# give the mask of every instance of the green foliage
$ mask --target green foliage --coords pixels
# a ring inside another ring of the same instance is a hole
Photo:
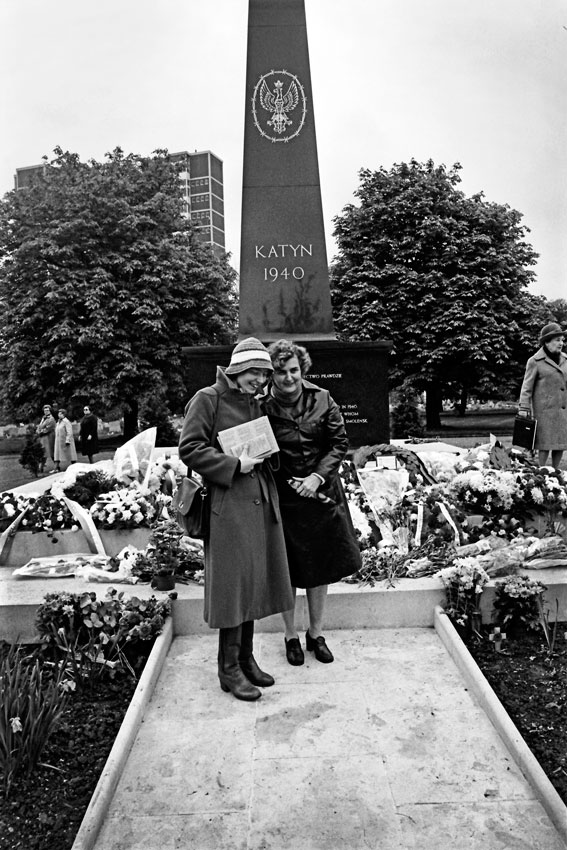
[[[143,664],[153,642],[163,629],[165,621],[171,610],[170,599],[159,601],[154,597],[144,600],[109,588],[103,600],[98,600],[95,592],[76,594],[63,592],[47,594],[38,609],[36,620],[37,632],[44,643],[70,657],[73,677],[78,686],[85,687],[105,672],[111,675],[117,667],[128,669],[133,675]]]
[[[45,464],[46,460],[45,452],[40,440],[37,435],[35,426],[31,425],[26,430],[25,443],[19,461],[21,465],[31,473],[34,477],[38,477]]]
[[[112,476],[108,475],[101,470],[97,469],[78,474],[73,485],[64,491],[67,498],[72,500],[89,509],[101,494],[109,492],[115,488],[124,486]]]
[[[175,520],[167,520],[159,523],[152,530],[146,551],[138,554],[132,568],[133,575],[137,575],[143,581],[152,580],[154,576],[174,575],[179,578],[196,580],[196,576],[202,572],[203,568],[202,549],[196,550],[193,545],[186,545],[183,539],[183,531]]]
[[[527,229],[521,225],[521,214],[506,205],[487,202],[481,192],[468,198],[458,189],[460,164],[448,169],[431,161],[422,164],[413,160],[376,171],[361,170],[357,206],[349,204],[335,220],[335,235],[340,253],[331,271],[333,305],[337,330],[347,339],[360,340],[393,339],[394,347],[391,376],[394,387],[409,379],[417,391],[437,389],[438,398],[458,398],[463,389],[485,398],[499,392],[502,386],[519,384],[527,357],[533,352],[539,330],[550,314],[544,300],[527,293],[537,255],[525,240]]]
[[[424,427],[420,418],[415,391],[403,384],[396,394],[396,401],[393,407],[391,417],[392,430],[394,438],[405,439],[409,437],[420,437],[424,435],[425,431]]]
[[[547,588],[540,582],[525,576],[514,575],[496,583],[495,588],[494,609],[497,623],[505,629],[510,630],[521,628],[536,629],[540,621],[540,609],[544,594]]]
[[[66,659],[52,666],[47,674],[39,659],[26,655],[23,647],[15,645],[8,648],[3,647],[0,663],[0,759],[1,785],[4,795],[8,797],[12,783],[19,773],[26,772],[29,776],[38,764],[43,750],[64,710],[67,699]]]
[[[218,260],[209,246],[200,242],[190,224],[181,214],[178,173],[180,165],[171,162],[166,152],[157,150],[151,158],[124,154],[118,147],[101,162],[81,162],[78,155],[56,148],[54,161],[45,164],[44,173],[28,188],[8,193],[0,204],[0,294],[2,343],[0,361],[4,379],[0,388],[0,403],[20,418],[29,417],[45,397],[69,400],[77,396],[108,408],[119,404],[126,414],[137,410],[137,401],[165,388],[169,402],[179,404],[185,397],[181,346],[232,341],[236,315],[235,274],[226,257]]]
[[[563,327],[567,326],[567,300],[560,298],[548,302],[549,309],[552,315],[552,319],[557,322]]]
[[[162,394],[155,394],[145,400],[140,409],[139,422],[142,431],[154,426],[157,428],[156,439],[156,446],[176,446],[179,441],[179,431],[174,427],[170,409]]]

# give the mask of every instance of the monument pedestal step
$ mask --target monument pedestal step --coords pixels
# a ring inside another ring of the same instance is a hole
[[[445,592],[441,580],[433,577],[413,579],[399,579],[392,588],[382,581],[371,588],[340,582],[330,586],[325,615],[325,629],[398,628],[434,627],[434,606],[444,604]],[[1,567],[0,572],[0,638],[9,642],[21,641],[30,642],[36,639],[34,623],[37,609],[48,592],[96,592],[98,597],[103,597],[110,586],[142,598],[163,598],[167,592],[154,591],[148,583],[134,585],[90,582],[74,578],[36,579],[20,579],[12,577],[12,568]],[[177,584],[175,590],[177,597],[173,604],[173,627],[175,635],[184,635],[209,633],[210,629],[203,619],[203,587],[196,584]],[[546,601],[553,617],[557,598],[560,612],[567,610],[567,570],[562,567],[542,570],[529,570],[530,577],[547,585]],[[301,634],[309,625],[305,591],[298,590],[296,605],[296,625]],[[490,622],[494,596],[495,579],[483,591],[481,607],[484,622]],[[281,616],[275,615],[256,622],[256,630],[262,632],[280,632],[282,628]]]

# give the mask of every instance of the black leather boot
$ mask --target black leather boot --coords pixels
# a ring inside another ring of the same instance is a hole
[[[239,656],[241,649],[241,642],[242,626],[230,628],[220,628],[219,633],[218,673],[221,689],[226,692],[231,692],[238,700],[253,701],[261,697],[261,691],[252,684],[244,674],[239,663]]]
[[[241,645],[239,659],[241,668],[248,680],[254,685],[262,687],[266,687],[274,685],[275,681],[271,675],[262,671],[255,660],[253,654],[253,645],[254,625],[254,621],[247,621],[242,624]]]

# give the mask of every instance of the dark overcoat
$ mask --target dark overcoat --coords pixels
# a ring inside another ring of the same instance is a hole
[[[255,419],[262,415],[259,403],[250,395],[242,392],[219,366],[214,386],[199,390],[187,405],[179,446],[179,456],[188,467],[202,476],[210,491],[210,533],[205,542],[205,594],[204,617],[211,628],[227,628],[291,609],[294,603],[291,587],[277,491],[268,459],[248,474],[240,474],[238,459],[223,453],[217,441],[211,446],[215,420],[217,432]]]
[[[95,414],[91,413],[82,417],[80,424],[80,446],[82,454],[91,456],[99,452],[98,435],[98,419]]]
[[[303,384],[303,405],[298,412],[280,404],[270,394],[263,400],[263,408],[269,416],[280,450],[280,466],[276,473],[292,586],[308,588],[333,583],[359,570],[361,566],[360,551],[338,470],[348,450],[348,440],[342,415],[337,404],[326,390],[304,379]],[[329,498],[329,503],[299,496],[287,482],[292,477],[303,478],[314,472],[325,480],[317,492]]]
[[[543,450],[567,450],[567,357],[561,352],[559,365],[548,357],[542,346],[528,361],[520,394],[519,409],[531,412],[537,423],[535,448]]]

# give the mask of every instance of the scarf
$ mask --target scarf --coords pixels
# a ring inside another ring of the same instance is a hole
[[[547,357],[553,361],[558,365],[559,365],[560,361],[560,353],[562,353],[558,351],[556,352],[552,352],[548,349],[546,345],[544,343],[543,348]]]

